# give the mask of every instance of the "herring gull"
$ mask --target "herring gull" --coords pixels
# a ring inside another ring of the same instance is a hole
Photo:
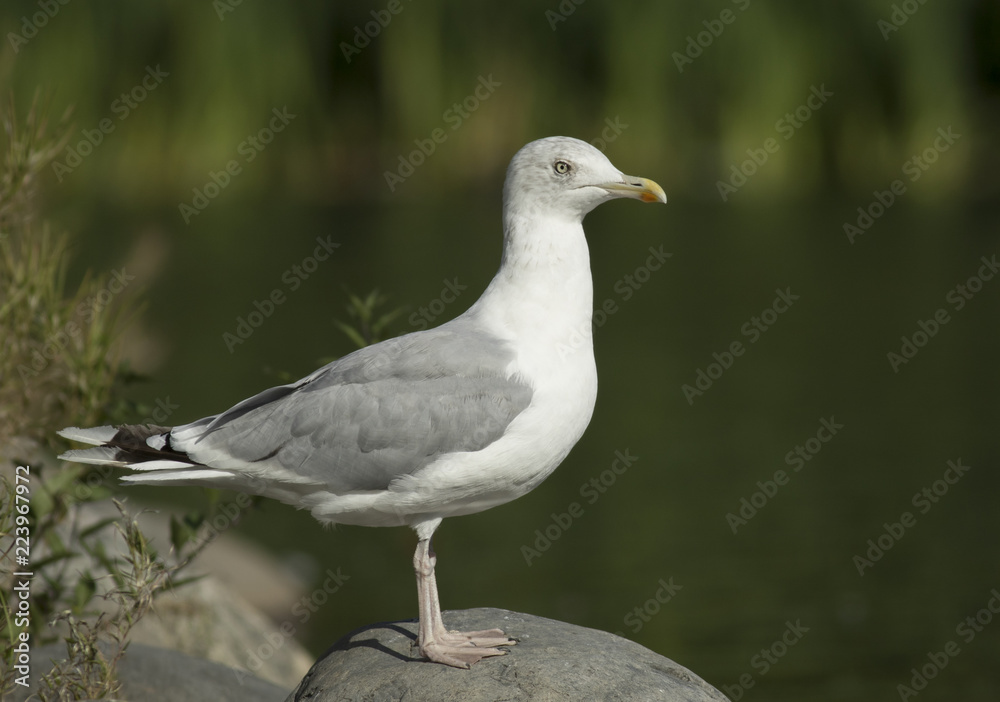
[[[596,206],[615,197],[666,203],[664,191],[652,180],[623,175],[597,148],[574,138],[551,137],[529,143],[517,152],[508,167],[503,192],[503,247],[500,268],[482,296],[464,314],[436,328],[415,332],[363,348],[323,367],[295,383],[270,388],[219,414],[176,427],[130,425],[64,429],[60,435],[95,447],[65,452],[65,460],[126,468],[135,472],[122,478],[128,484],[191,485],[238,490],[273,498],[310,511],[320,522],[372,526],[410,526],[419,540],[414,557],[419,609],[418,651],[429,660],[463,669],[516,643],[501,630],[450,632],[443,624],[434,572],[436,560],[430,540],[443,518],[475,513],[510,501],[534,489],[564,460],[589,423],[596,402],[597,376],[592,343],[593,286],[582,220]]]

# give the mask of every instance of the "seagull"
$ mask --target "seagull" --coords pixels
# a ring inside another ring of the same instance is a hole
[[[131,469],[121,480],[127,484],[199,486],[237,490],[269,497],[309,511],[322,523],[378,527],[410,526],[418,539],[413,561],[418,590],[420,655],[435,662],[464,669],[517,643],[499,629],[468,632],[449,631],[443,623],[435,576],[436,557],[430,539],[444,518],[476,513],[516,499],[538,486],[565,458],[589,425],[598,391],[592,339],[593,284],[582,220],[597,205],[618,197],[666,203],[665,191],[652,180],[624,175],[594,146],[570,137],[550,137],[528,143],[515,154],[507,170],[503,193],[503,246],[500,268],[480,298],[464,313],[439,327],[411,333],[362,348],[321,368],[296,382],[267,389],[223,412],[181,426],[129,425],[63,429],[59,435],[94,447],[65,452],[61,459]]]

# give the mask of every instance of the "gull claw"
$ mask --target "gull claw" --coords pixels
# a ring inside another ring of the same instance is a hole
[[[488,657],[504,655],[508,652],[497,647],[516,645],[517,641],[508,637],[499,628],[481,631],[469,632],[448,631],[438,635],[423,643],[420,648],[420,653],[430,661],[455,667],[467,669],[482,659]]]

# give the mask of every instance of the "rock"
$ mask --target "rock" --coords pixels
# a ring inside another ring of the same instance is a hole
[[[306,593],[306,584],[293,577],[273,556],[227,529],[232,520],[228,516],[201,555],[179,575],[180,579],[198,578],[175,589],[159,592],[153,608],[134,625],[128,636],[132,642],[167,648],[232,667],[236,667],[290,690],[308,671],[315,658],[294,638],[302,624],[291,612]],[[79,555],[45,570],[46,578],[61,577],[60,587],[72,593],[83,571],[98,574],[98,592],[87,607],[114,616],[117,604],[101,598],[115,585],[111,578],[99,576],[107,570],[81,549],[75,549]],[[167,554],[170,550],[170,509],[156,509],[132,499],[125,503],[152,547]],[[55,531],[63,543],[72,543],[85,528],[109,519],[120,519],[120,514],[110,501],[74,504],[73,514]],[[119,532],[109,526],[89,537],[100,541],[109,558],[121,558],[127,555]],[[44,542],[32,549],[32,557],[41,560],[50,555]],[[47,637],[64,637],[68,632],[63,623],[45,632]],[[0,569],[0,588],[10,592],[12,576]],[[0,535],[0,553],[5,553],[13,538]]]
[[[633,642],[612,634],[540,617],[500,609],[484,608],[443,613],[446,627],[462,630],[477,630],[498,627],[519,641],[506,656],[484,659],[467,671],[421,660],[416,648],[417,622],[412,620],[377,624],[361,628],[340,639],[312,668],[286,702],[394,701],[421,702],[571,701],[674,702],[728,702],[725,696],[686,668]]]
[[[252,671],[254,675],[288,688],[294,687],[311,666],[314,657],[294,638],[301,623],[291,615],[293,607],[307,592],[307,582],[298,578],[273,556],[230,529],[238,502],[225,501],[226,511],[216,521],[219,529],[208,532],[216,535],[193,563],[181,573],[180,578],[207,576],[157,596],[154,608],[146,614],[130,632],[130,641],[168,648],[226,665]],[[177,509],[152,506],[130,497],[125,506],[135,517],[151,545],[162,553],[170,551],[170,517]],[[109,501],[82,504],[79,516],[80,524],[92,524],[107,518],[118,518],[118,512]],[[122,541],[112,528],[101,532],[108,553],[122,554]],[[99,570],[99,566],[72,564],[63,571]]]
[[[241,669],[250,677],[255,676],[289,689],[295,686],[312,665],[313,657],[295,639],[297,620],[290,621],[280,628],[240,596],[213,577],[209,576],[158,596],[154,606],[129,633],[131,642],[173,649],[198,658]]]
[[[131,702],[280,702],[288,694],[287,689],[252,676],[243,671],[187,655],[173,650],[132,643],[128,648],[118,667],[118,679],[122,687],[113,699]],[[32,651],[31,687],[26,689],[17,685],[9,698],[13,702],[23,702],[31,692],[38,692],[40,680],[50,669],[52,660],[66,659],[66,649],[64,645],[51,644]]]

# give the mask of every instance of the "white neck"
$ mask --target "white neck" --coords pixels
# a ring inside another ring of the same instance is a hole
[[[532,212],[529,218],[504,213],[504,247],[500,269],[480,299],[470,311],[493,332],[514,342],[523,363],[529,361],[539,373],[575,357],[582,363],[593,363],[592,335],[593,286],[589,262],[589,252],[581,221]]]

